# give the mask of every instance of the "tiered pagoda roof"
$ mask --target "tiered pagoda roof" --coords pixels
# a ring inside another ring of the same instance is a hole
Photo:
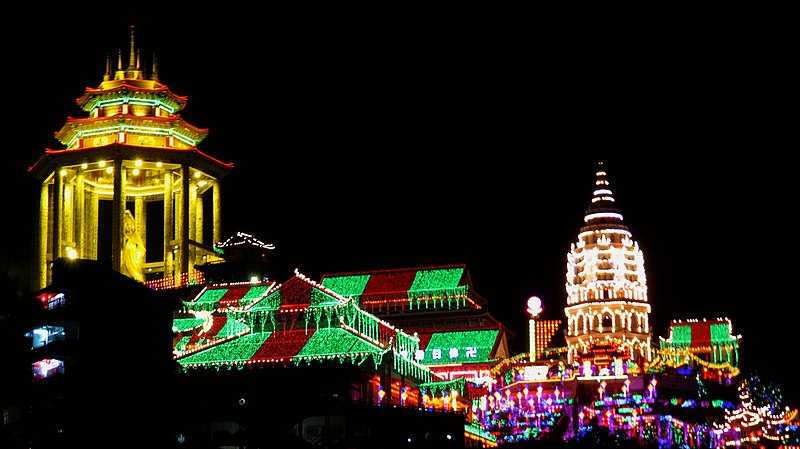
[[[43,178],[60,166],[128,157],[156,159],[164,163],[189,164],[218,178],[233,166],[209,156],[197,149],[197,145],[207,136],[209,130],[191,125],[178,114],[187,105],[187,97],[175,94],[158,77],[157,64],[154,57],[149,74],[142,67],[140,53],[135,46],[133,27],[131,28],[130,49],[127,67],[123,67],[122,54],[118,55],[116,69],[112,72],[111,60],[107,60],[103,81],[96,88],[88,87],[76,102],[81,109],[88,113],[88,117],[76,118],[70,117],[55,136],[66,148],[62,149],[46,149],[44,155],[28,169],[35,176]]]

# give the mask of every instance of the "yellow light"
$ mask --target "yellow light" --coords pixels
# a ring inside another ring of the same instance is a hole
[[[71,247],[66,247],[66,255],[69,260],[74,260],[78,258],[78,253],[75,248]]]
[[[81,163],[81,167],[82,169],[86,169],[88,168],[88,164],[87,163],[83,163],[82,165]]]
[[[194,174],[195,179],[196,178],[200,178],[202,175],[202,173],[198,171],[197,170]]]
[[[113,173],[113,167],[110,166],[105,169],[105,172],[109,174]]]
[[[198,186],[202,187],[206,185],[207,183],[207,181],[206,180],[202,180],[198,182]]]
[[[67,175],[67,170],[65,169],[61,169],[59,173],[62,177]]]
[[[101,160],[101,161],[98,162],[99,167],[101,167],[101,168],[106,166],[106,161]]]
[[[143,161],[141,159],[137,159],[135,162],[135,166],[137,167],[141,167],[143,165]]]
[[[163,165],[163,163],[161,162],[157,162],[156,165],[157,168],[161,168]]]
[[[133,169],[132,171],[132,175],[134,176],[138,176],[140,174],[140,170],[137,168],[138,169]]]

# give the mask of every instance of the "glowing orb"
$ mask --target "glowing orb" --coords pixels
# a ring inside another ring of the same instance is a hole
[[[527,312],[532,319],[539,315],[542,311],[542,304],[540,298],[536,297],[537,296],[533,296],[528,299],[527,304]]]

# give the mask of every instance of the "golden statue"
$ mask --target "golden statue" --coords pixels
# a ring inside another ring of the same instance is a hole
[[[124,216],[124,243],[122,253],[122,259],[121,270],[123,274],[140,282],[144,282],[145,247],[142,239],[136,229],[134,217],[130,211],[126,210]]]

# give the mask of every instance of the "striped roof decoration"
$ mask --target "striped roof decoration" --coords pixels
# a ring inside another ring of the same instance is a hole
[[[456,363],[481,363],[493,360],[500,333],[499,329],[488,329],[484,330],[473,330],[442,332],[424,333],[419,334],[420,342],[420,352],[415,357],[418,362],[425,365],[444,365]]]
[[[667,340],[662,339],[662,345],[667,346],[696,348],[700,348],[709,347],[713,345],[729,345],[737,342],[742,337],[732,335],[732,325],[729,319],[720,318],[712,320],[699,320],[673,321],[670,325],[670,336]]]
[[[194,316],[174,319],[173,324],[176,360],[184,368],[235,366],[240,367],[253,364],[299,364],[330,360],[346,361],[359,365],[370,359],[377,367],[387,353],[392,352],[394,371],[422,381],[430,381],[433,375],[426,367],[412,359],[419,349],[419,339],[364,311],[352,300],[296,272],[294,276],[281,285],[236,286],[213,285],[206,288],[192,301],[185,304]],[[284,328],[285,323],[291,323],[289,329]],[[279,318],[284,325],[278,325]]]
[[[468,308],[480,308],[485,301],[474,293],[468,273],[464,265],[410,268],[348,273],[327,274],[322,277],[322,285],[346,297],[351,297],[368,309],[389,302],[398,302],[405,303],[405,308],[409,310],[447,308],[445,309]]]
[[[206,312],[201,312],[192,317],[184,318],[174,318],[173,323],[173,344],[175,355],[181,355],[200,350],[245,334],[250,332],[250,327],[242,321],[236,319],[226,314],[213,315]]]
[[[277,284],[273,282],[266,282],[255,284],[250,283],[222,284],[208,286],[202,290],[194,300],[184,303],[188,310],[193,311],[207,311],[230,308],[243,308],[265,297]]]

